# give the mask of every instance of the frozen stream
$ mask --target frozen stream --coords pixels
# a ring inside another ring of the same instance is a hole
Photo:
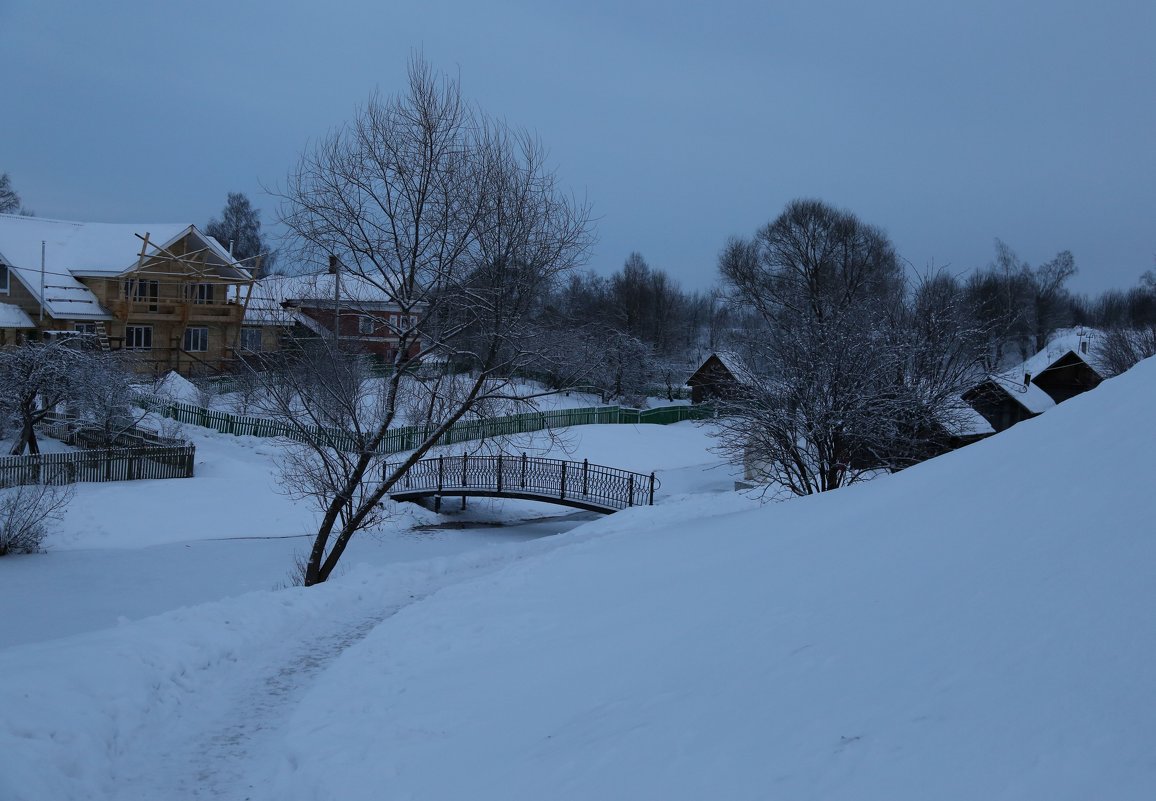
[[[35,556],[9,556],[0,561],[0,601],[10,612],[0,616],[0,648],[95,631],[181,607],[285,585],[296,554],[308,550],[310,537],[251,538],[223,536],[219,539],[203,539],[138,548],[54,550]],[[347,569],[359,563],[382,565],[448,556],[475,549],[496,547],[565,532],[599,515],[583,512],[556,514],[557,507],[521,503],[506,509],[476,503],[465,517],[446,515],[444,526],[358,535],[342,559]]]

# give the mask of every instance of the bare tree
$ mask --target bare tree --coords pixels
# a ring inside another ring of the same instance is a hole
[[[391,98],[373,97],[352,122],[303,155],[282,193],[282,221],[305,253],[323,263],[335,256],[340,270],[372,284],[402,312],[385,322],[398,342],[390,376],[378,383],[367,411],[353,357],[332,353],[316,358],[303,357],[298,368],[315,372],[323,388],[298,395],[299,413],[293,417],[314,466],[299,490],[319,501],[322,517],[306,567],[304,583],[310,586],[328,579],[354,533],[373,523],[383,500],[408,467],[424,456],[453,423],[484,408],[490,400],[520,396],[509,376],[536,357],[533,316],[559,277],[580,261],[589,243],[589,211],[562,194],[534,138],[491,121],[462,101],[457,81],[436,75],[422,59],[411,61],[407,94]],[[456,404],[439,414],[438,422],[395,469],[382,471],[381,443],[400,419],[409,367],[433,355],[468,370],[468,380],[459,385]],[[312,419],[339,421],[354,434],[353,450],[336,448],[309,425]]]
[[[123,434],[134,429],[148,412],[136,405],[136,394],[132,385],[132,378],[121,352],[111,353],[88,349],[74,360],[73,387],[67,399],[69,409],[88,424],[99,430],[104,444],[112,444]]]
[[[718,430],[720,450],[761,478],[795,495],[822,492],[860,480],[882,469],[897,469],[916,460],[943,428],[944,418],[957,408],[966,373],[974,368],[976,345],[959,335],[958,320],[964,305],[958,285],[944,277],[923,280],[909,305],[903,273],[890,242],[881,231],[819,201],[796,201],[751,240],[732,239],[721,254],[720,269],[736,301],[755,311],[761,325],[745,344],[758,366],[745,375],[733,397],[720,403]]]
[[[29,343],[19,346],[10,346],[0,349],[0,411],[13,419],[20,431],[10,453],[18,456],[26,451],[32,454],[40,453],[35,427],[60,405],[76,397],[81,366],[85,354],[63,342],[46,343]]]
[[[120,355],[95,351],[83,337],[70,337],[43,343],[32,343],[0,349],[0,413],[12,419],[19,431],[11,453],[40,453],[35,426],[57,409],[73,413],[92,427],[101,431],[105,443],[114,442],[119,435],[133,428],[146,413],[135,405],[129,373]]]

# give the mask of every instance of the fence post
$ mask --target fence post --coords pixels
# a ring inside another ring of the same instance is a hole
[[[503,457],[500,453],[497,457],[497,492],[501,494],[503,487]]]
[[[653,471],[650,475],[649,500],[648,505],[654,505],[655,485],[655,474]]]
[[[462,470],[461,487],[468,487],[467,472],[467,464],[468,454],[463,453],[462,458]]]
[[[634,474],[630,473],[628,477],[628,506],[634,506]]]
[[[566,471],[567,463],[564,459],[561,464],[561,476],[560,499],[565,499],[566,495]]]
[[[582,496],[588,496],[588,459],[583,459],[582,478]]]
[[[438,477],[437,475],[438,482],[437,487],[439,495],[439,501],[440,499],[440,494],[443,488],[444,480],[444,456],[440,455],[438,457]]]
[[[521,456],[521,480],[520,485],[522,489],[526,489],[527,460],[527,456],[524,451]]]

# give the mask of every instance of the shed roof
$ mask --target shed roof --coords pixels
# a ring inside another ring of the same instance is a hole
[[[33,329],[37,327],[32,320],[20,307],[10,304],[0,304],[0,329]]]
[[[994,434],[995,430],[989,421],[974,408],[961,400],[957,404],[953,404],[950,408],[942,410],[937,415],[941,424],[949,435],[960,437],[980,436]]]

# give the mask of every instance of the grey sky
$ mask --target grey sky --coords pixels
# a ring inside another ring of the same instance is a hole
[[[991,261],[996,236],[1034,265],[1070,248],[1081,270],[1072,287],[1086,291],[1132,286],[1156,255],[1156,8],[1152,0],[1048,1],[717,2],[703,5],[598,0],[554,6],[520,0],[396,2],[81,2],[0,0],[0,49],[7,65],[0,106],[0,171],[8,171],[26,203],[42,216],[94,221],[204,221],[221,211],[227,191],[246,191],[271,223],[275,207],[260,185],[279,182],[306,142],[346,120],[374,88],[390,93],[402,86],[409,52],[420,47],[436,68],[460,73],[465,94],[490,113],[535,131],[547,145],[563,182],[594,205],[599,239],[589,267],[609,272],[634,249],[693,289],[714,282],[717,253],[730,234],[749,235],[796,197],[819,197],[888,230],[902,255],[919,269],[932,262],[961,272]]]

